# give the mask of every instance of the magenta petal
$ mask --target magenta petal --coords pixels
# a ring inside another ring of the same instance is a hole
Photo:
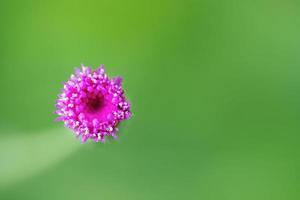
[[[122,77],[118,76],[119,77],[115,77],[112,79],[113,83],[115,83],[117,85],[121,85],[122,81]]]

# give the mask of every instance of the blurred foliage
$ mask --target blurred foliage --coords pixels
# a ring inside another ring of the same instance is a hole
[[[299,43],[300,27],[300,3],[291,0],[281,1],[262,0],[246,1],[171,0],[155,1],[107,1],[73,1],[67,0],[39,1],[35,0],[19,1],[4,1],[0,2],[0,56],[2,64],[0,68],[0,138],[7,138],[0,145],[0,180],[7,180],[10,184],[0,186],[0,199],[58,199],[180,199],[265,200],[300,199],[298,187],[300,112],[300,47]],[[72,141],[80,143],[66,130],[61,131],[62,123],[54,123],[54,102],[63,82],[68,79],[74,68],[82,63],[95,68],[104,63],[110,76],[121,75],[124,79],[124,88],[133,106],[134,118],[122,124],[119,140],[104,144],[87,143],[78,148]],[[53,130],[59,130],[60,135],[51,136]],[[11,138],[8,129],[17,130]],[[4,169],[10,169],[9,173],[18,174],[9,176]],[[24,164],[25,168],[20,173],[20,166]],[[31,158],[29,152],[35,152]],[[41,141],[37,138],[47,138]]]

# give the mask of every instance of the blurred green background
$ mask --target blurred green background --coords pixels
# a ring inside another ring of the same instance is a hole
[[[0,199],[58,200],[75,199],[126,199],[130,200],[163,199],[249,200],[285,200],[300,199],[299,190],[300,86],[300,2],[292,0],[227,1],[191,0],[119,1],[115,0],[85,1],[58,0],[48,1],[11,1],[1,0],[0,5],[0,61]],[[120,75],[124,77],[124,88],[132,104],[133,118],[122,124],[119,140],[105,143],[91,143],[81,144],[63,124],[54,122],[54,102],[63,82],[68,79],[74,68],[81,64],[96,67],[104,63],[110,76]]]

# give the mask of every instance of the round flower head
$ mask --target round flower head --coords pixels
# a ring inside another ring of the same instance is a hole
[[[89,138],[93,139],[95,142],[104,141],[106,136],[111,136],[116,138],[116,133],[119,122],[130,118],[131,114],[129,102],[126,101],[121,83],[123,78],[117,77],[109,79],[104,69],[103,64],[99,68],[94,71],[88,67],[82,66],[82,69],[75,69],[75,74],[71,75],[70,79],[64,83],[64,87],[61,94],[59,96],[56,105],[57,109],[56,113],[60,116],[56,119],[64,122],[65,126],[73,130],[77,137],[81,137],[83,143]]]

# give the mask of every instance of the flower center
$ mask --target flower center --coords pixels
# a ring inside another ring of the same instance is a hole
[[[100,111],[101,111],[101,110],[104,106],[104,100],[102,96],[103,95],[96,95],[98,96],[93,96],[88,98],[86,102],[86,111],[89,113],[96,113]]]

